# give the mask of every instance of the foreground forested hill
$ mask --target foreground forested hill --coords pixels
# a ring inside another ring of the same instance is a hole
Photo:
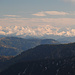
[[[75,57],[71,57],[67,58],[61,59],[56,60],[58,59],[54,60],[48,59],[40,60],[36,61],[24,62],[17,63],[11,66],[6,70],[4,70],[4,71],[0,73],[0,75],[75,75]]]
[[[71,44],[66,44],[52,45],[48,44],[44,45],[40,45],[34,48],[32,48],[28,50],[23,52],[12,59],[8,61],[7,61],[5,65],[2,66],[6,67],[7,67],[11,65],[19,62],[30,61],[36,61],[44,59],[49,59],[53,60],[66,58],[70,57],[75,56],[75,43],[69,43]],[[1,70],[1,66],[0,68]],[[4,67],[2,67],[2,68],[3,68]]]
[[[37,60],[50,58],[51,59],[55,59],[64,58],[68,57],[75,56],[75,43],[69,43],[71,44],[66,44],[52,45],[48,44],[44,45],[40,45],[34,48],[32,48],[28,50],[23,52],[19,55],[17,56],[13,59],[12,60],[16,61],[14,62],[19,61],[24,61]]]

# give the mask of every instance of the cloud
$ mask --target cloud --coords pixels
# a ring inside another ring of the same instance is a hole
[[[44,12],[39,12],[31,15],[39,16],[43,16],[52,15],[69,15],[69,13],[61,11],[42,11]]]
[[[75,15],[75,11],[70,12],[72,11],[68,12],[58,11],[41,11],[43,12],[38,12],[34,14],[31,15],[38,16],[45,16],[49,15],[47,16],[51,15],[54,16],[56,15],[59,16],[57,15],[62,16],[66,16],[64,15],[70,16]]]
[[[60,11],[62,12],[56,11],[45,11],[46,14],[51,15],[69,15],[69,13],[64,12]]]
[[[15,15],[4,15],[2,16],[11,17],[19,17],[21,16]]]
[[[0,31],[0,35],[5,35],[5,32],[4,31]]]
[[[9,31],[5,34],[10,35],[14,33],[11,31]]]
[[[46,16],[44,12],[39,12],[37,13],[31,15],[38,16]]]
[[[14,35],[14,36],[21,36],[21,37],[26,37],[26,36],[33,36],[33,37],[36,36],[36,37],[43,37],[44,35],[75,36],[75,29],[74,28],[65,28],[65,30],[62,30],[63,28],[60,28],[60,27],[55,27],[51,25],[39,26],[39,27],[38,26],[33,28],[33,27],[29,27],[29,26],[8,26],[8,27],[2,27],[2,30],[0,30],[0,35],[12,35],[12,36]],[[61,31],[60,31],[61,30]]]
[[[70,27],[68,26],[73,27],[71,26],[75,27],[74,24],[75,26],[75,18],[1,18],[0,20],[0,24],[1,26],[5,26],[5,27],[9,25],[10,26],[16,26],[14,25],[19,26],[27,26],[34,27],[42,25],[42,26],[45,25],[50,25],[58,27],[67,27],[65,26]]]
[[[61,35],[66,36],[75,36],[75,29],[73,27],[75,27],[75,18],[24,18],[18,17],[17,19],[16,15],[13,15],[13,17],[10,15],[6,15],[11,17],[9,18],[10,17],[5,18],[7,17],[3,18],[0,18],[0,34],[5,35],[11,35],[20,36],[18,35],[23,36],[27,36],[27,35],[31,36],[35,36],[40,37],[46,35],[56,35],[63,36]],[[65,12],[51,11],[45,11],[40,13],[39,11],[39,15],[36,16],[40,16],[53,15],[70,15],[68,14],[73,15],[75,14],[71,12],[69,13]],[[72,27],[71,29],[67,28],[69,27]],[[65,28],[65,30],[62,29]]]

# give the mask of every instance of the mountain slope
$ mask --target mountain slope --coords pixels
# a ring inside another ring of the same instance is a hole
[[[26,50],[30,48],[34,47],[41,44],[58,44],[59,42],[53,39],[42,39],[44,40],[40,39],[26,39],[14,37],[2,37],[4,38],[0,38],[0,44],[8,46],[18,48],[16,49]]]
[[[17,48],[5,46],[6,45],[0,45],[0,55],[3,56],[13,56],[19,54],[21,52],[23,51],[18,49]]]
[[[53,40],[53,39],[43,39],[43,40],[42,39],[22,39],[22,38],[17,38],[17,37],[3,37],[3,38],[0,38],[0,44],[2,47],[0,47],[0,55],[4,55],[4,52],[5,52],[5,57],[7,55],[9,56],[9,53],[10,53],[10,55],[16,55],[22,52],[22,51],[24,51],[30,48],[36,47],[34,47],[41,44],[58,44],[59,42],[57,42],[56,40]],[[13,48],[14,50],[10,49],[10,51],[9,50],[7,50],[8,48]],[[3,48],[3,47],[5,47]],[[10,52],[11,51],[11,52]],[[16,52],[16,53],[15,52]],[[11,54],[12,53],[12,54]]]
[[[23,52],[19,55],[14,58],[14,62],[16,60],[17,61],[26,60],[24,61],[36,60],[50,58],[51,59],[55,59],[68,57],[75,56],[75,43],[70,43],[72,44],[66,44],[52,45],[48,45],[50,44],[44,45],[40,45],[34,48],[28,50],[24,52]]]
[[[36,61],[24,62],[17,63],[11,66],[6,70],[0,73],[0,75],[75,75],[75,57],[70,57],[72,58],[67,58],[55,60],[52,60],[48,59]]]
[[[15,56],[0,56],[0,62],[5,62],[3,61],[9,60]]]
[[[57,39],[59,42],[64,43],[70,43],[75,42],[75,37],[65,37],[63,38]]]
[[[0,70],[1,68],[10,66],[11,65],[15,63],[27,61],[35,61],[45,59],[52,59],[50,60],[54,59],[53,60],[57,59],[61,59],[69,57],[75,56],[75,43],[69,43],[71,44],[66,44],[52,45],[48,44],[44,45],[40,45],[34,48],[32,48],[28,50],[23,52],[12,59],[8,61],[7,61],[5,65],[2,66],[4,67],[1,67],[0,66]]]

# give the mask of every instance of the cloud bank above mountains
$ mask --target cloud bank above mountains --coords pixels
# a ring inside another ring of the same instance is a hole
[[[4,27],[0,26],[0,35],[5,35],[16,36],[27,37],[25,36],[38,37],[43,37],[45,35],[52,35],[65,36],[75,36],[75,29],[67,28],[66,27],[64,31],[62,28],[54,27],[49,25],[45,25],[45,26],[34,27],[24,26],[12,26]]]
[[[27,36],[36,37],[40,37],[52,35],[57,36],[75,36],[75,20],[74,15],[75,17],[75,12],[71,12],[55,11],[41,11],[43,12],[38,12],[30,15],[34,16],[33,18],[31,17],[32,18],[27,18],[17,15],[3,15],[2,19],[1,17],[0,20],[0,35],[4,35],[17,36],[25,37]]]

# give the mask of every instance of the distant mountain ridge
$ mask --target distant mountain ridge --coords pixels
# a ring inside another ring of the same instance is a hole
[[[44,40],[40,39],[26,39],[14,37],[2,37],[4,38],[0,38],[0,55],[5,55],[9,56],[10,55],[16,55],[22,52],[23,51],[27,50],[34,47],[39,45],[42,44],[58,44],[59,42],[53,39],[42,39]],[[8,51],[8,49],[9,49],[9,50]]]
[[[57,40],[62,43],[71,43],[75,42],[75,36],[73,37],[66,37],[58,39]]]
[[[20,53],[21,52],[23,51],[16,48],[3,45],[0,45],[0,55],[3,56],[14,56]]]

